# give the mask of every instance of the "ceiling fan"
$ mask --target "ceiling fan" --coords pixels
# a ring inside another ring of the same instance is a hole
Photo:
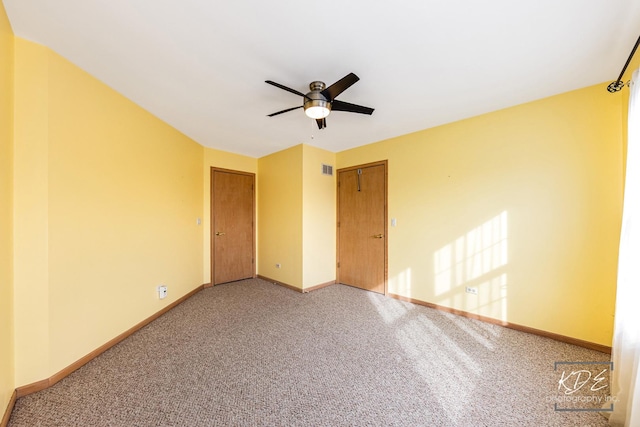
[[[287,109],[267,115],[271,117],[303,107],[307,116],[316,120],[319,129],[326,128],[326,118],[331,111],[343,111],[371,115],[375,109],[336,100],[335,98],[359,80],[359,77],[352,73],[349,74],[327,88],[324,82],[316,81],[310,83],[310,92],[305,94],[270,80],[265,80],[266,83],[303,97],[303,105]]]

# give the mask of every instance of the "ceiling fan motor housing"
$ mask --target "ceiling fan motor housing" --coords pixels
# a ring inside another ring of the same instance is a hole
[[[305,95],[304,100],[304,109],[306,110],[310,108],[315,107],[325,108],[330,111],[331,109],[331,104],[327,98],[320,92],[326,88],[325,83],[320,81],[313,81],[309,86],[311,91]]]

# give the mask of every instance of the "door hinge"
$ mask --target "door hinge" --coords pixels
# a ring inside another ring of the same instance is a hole
[[[340,262],[337,262],[337,268],[340,268]]]

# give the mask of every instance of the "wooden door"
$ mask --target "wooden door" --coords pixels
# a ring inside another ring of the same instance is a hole
[[[380,293],[386,294],[387,253],[386,225],[387,161],[338,170],[338,279],[340,283]]]
[[[213,285],[249,278],[255,276],[254,257],[255,252],[254,213],[254,174],[212,168],[211,173],[211,268]]]

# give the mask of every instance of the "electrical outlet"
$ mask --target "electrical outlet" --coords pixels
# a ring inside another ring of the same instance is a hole
[[[476,287],[466,287],[465,290],[465,292],[470,294],[477,295],[478,295],[478,288]]]
[[[281,268],[281,264],[280,263],[276,263],[275,266],[278,270],[279,269]]]
[[[159,295],[159,299],[163,299],[167,297],[168,288],[164,285],[161,285],[157,287],[158,295]]]

